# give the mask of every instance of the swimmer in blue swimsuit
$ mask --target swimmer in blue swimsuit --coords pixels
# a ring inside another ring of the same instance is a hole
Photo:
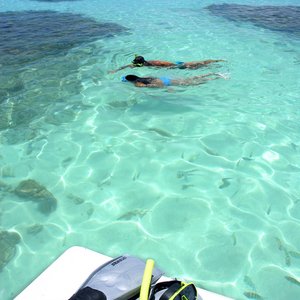
[[[190,69],[197,69],[205,66],[209,64],[218,62],[222,62],[225,60],[210,60],[198,61],[186,62],[178,61],[174,63],[173,62],[157,60],[152,60],[146,61],[143,56],[136,56],[132,62],[132,64],[127,65],[123,66],[116,70],[110,71],[111,74],[124,69],[127,68],[143,67],[144,66],[148,67],[165,68],[171,68]]]
[[[224,75],[216,73],[208,73],[210,74],[206,74],[192,77],[184,79],[171,79],[167,77],[139,77],[135,75],[130,75],[122,76],[121,79],[124,82],[129,82],[133,83],[136,87],[144,87],[161,88],[171,86],[186,86],[199,85],[204,83],[207,81],[216,79],[221,78],[227,79]]]
[[[162,81],[164,86],[170,86],[171,84],[171,79],[167,77],[160,77],[159,79]]]

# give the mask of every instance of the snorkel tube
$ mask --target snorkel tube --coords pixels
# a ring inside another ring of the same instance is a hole
[[[142,63],[137,63],[136,60],[138,57],[142,57],[137,54],[135,54],[135,57],[133,61],[132,62],[133,66],[138,67],[143,67],[144,65],[144,63],[140,62]]]
[[[140,289],[140,295],[139,299],[142,300],[148,300],[150,287],[152,278],[152,273],[154,266],[155,262],[153,261],[155,260],[149,259],[146,261],[146,265],[144,271],[141,288]]]

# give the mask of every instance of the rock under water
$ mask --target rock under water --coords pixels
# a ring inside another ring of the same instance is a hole
[[[276,31],[286,32],[300,36],[300,6],[273,6],[269,5],[255,6],[251,5],[229,4],[214,4],[206,7],[212,14],[223,17],[231,21],[240,22],[250,22],[255,25],[271,30]]]
[[[39,211],[45,214],[48,214],[55,210],[57,205],[57,201],[56,199],[45,187],[34,180],[30,179],[20,182],[19,184],[14,191],[16,195],[17,195],[22,198],[28,199],[30,200],[38,203],[38,207]]]
[[[16,245],[20,242],[21,238],[19,234],[15,232],[4,231],[0,231],[0,272],[4,266],[14,257],[16,250]]]

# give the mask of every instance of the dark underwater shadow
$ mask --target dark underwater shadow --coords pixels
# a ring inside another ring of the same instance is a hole
[[[275,31],[288,33],[294,36],[300,37],[300,6],[273,6],[269,5],[255,6],[250,5],[230,4],[213,4],[204,8],[210,11],[213,15],[222,17],[235,22],[248,22],[260,27]]]
[[[49,11],[22,11],[20,12],[6,12],[0,13],[0,117],[0,131],[2,131],[2,143],[14,144],[35,138],[38,133],[30,127],[32,122],[45,116],[47,122],[57,125],[73,120],[78,110],[82,109],[78,101],[73,103],[71,99],[79,96],[82,89],[81,79],[78,75],[78,70],[86,60],[92,62],[101,52],[101,47],[93,44],[96,40],[111,38],[121,34],[128,34],[127,28],[114,23],[96,21],[78,14],[64,13]]]
[[[127,29],[115,23],[105,22],[98,22],[92,19],[79,14],[65,13],[61,13],[53,11],[22,11],[20,12],[4,12],[0,13],[0,63],[5,65],[10,64],[15,64],[26,63],[39,58],[51,55],[55,55],[67,52],[70,49],[81,44],[94,41],[100,38],[108,38],[113,37],[119,34],[127,32]]]

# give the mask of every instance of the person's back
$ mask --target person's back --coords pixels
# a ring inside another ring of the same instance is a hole
[[[152,60],[146,61],[143,56],[136,56],[134,60],[133,59],[132,64],[138,67],[141,66],[147,66],[164,67],[169,67],[176,66],[176,62],[175,64],[167,61],[156,60]]]
[[[130,75],[132,74],[121,77],[123,82],[130,82],[134,84],[135,86],[140,87],[163,87],[164,85],[163,81],[159,78],[151,77],[139,77],[135,75]]]

